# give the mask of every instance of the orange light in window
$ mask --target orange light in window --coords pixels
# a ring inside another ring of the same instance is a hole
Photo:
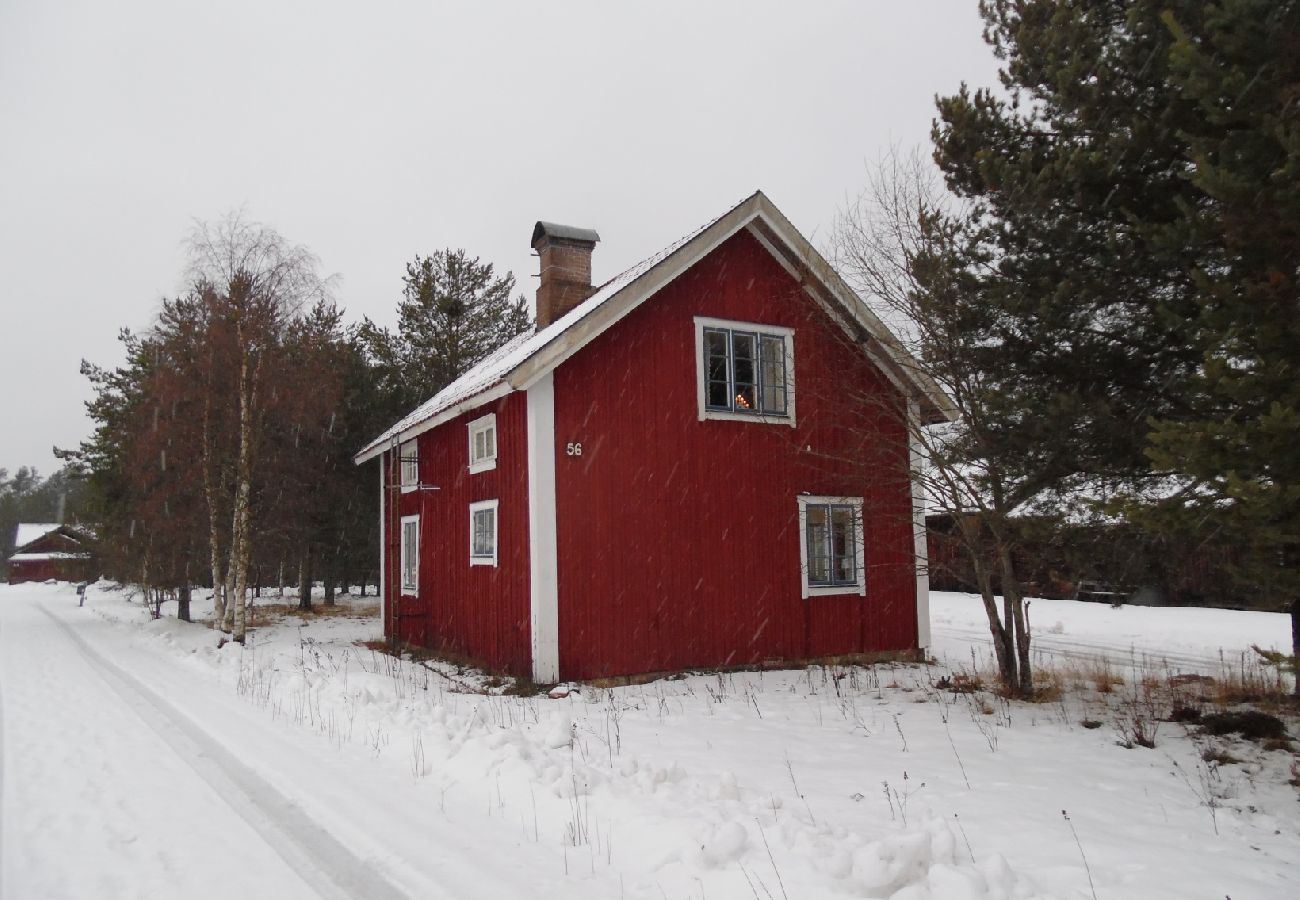
[[[739,394],[736,397],[736,405],[741,408],[747,409],[751,408],[751,404],[746,399],[743,395]]]

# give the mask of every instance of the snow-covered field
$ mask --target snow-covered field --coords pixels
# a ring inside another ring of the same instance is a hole
[[[1290,625],[1283,615],[1033,601],[1031,613],[1044,666],[1056,666],[1066,691],[1048,703],[1008,703],[987,692],[957,693],[938,687],[941,677],[984,665],[990,654],[977,599],[938,593],[931,602],[938,665],[696,675],[610,690],[580,687],[562,699],[509,696],[480,675],[390,658],[357,644],[379,635],[371,599],[343,598],[345,615],[282,618],[255,630],[249,646],[216,648],[211,630],[166,618],[152,622],[136,597],[95,585],[82,609],[67,585],[0,586],[0,895],[4,898],[496,898],[937,898],[1279,898],[1300,896],[1300,791],[1290,784],[1294,755],[1234,739],[1214,739],[1240,763],[1204,762],[1207,741],[1180,724],[1158,723],[1154,749],[1119,747],[1126,720],[1147,710],[1141,678],[1193,671],[1216,676],[1250,658],[1250,644],[1285,648]],[[1098,654],[1124,682],[1107,694],[1073,683],[1071,672],[1099,670]]]

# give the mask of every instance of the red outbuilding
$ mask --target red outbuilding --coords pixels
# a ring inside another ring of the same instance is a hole
[[[929,643],[925,543],[909,424],[950,418],[950,401],[912,364],[894,337],[761,191],[697,231],[595,289],[589,280],[596,232],[538,222],[531,237],[541,265],[536,329],[510,342],[362,449],[355,461],[380,460],[383,626],[391,641],[420,646],[543,683],[707,667],[762,665],[815,659],[917,656]]]
[[[15,532],[15,551],[7,560],[8,580],[10,584],[51,580],[80,581],[92,577],[93,557],[90,548],[90,535],[77,527],[55,523],[20,523]]]

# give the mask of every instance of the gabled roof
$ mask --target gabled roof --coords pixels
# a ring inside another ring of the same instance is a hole
[[[525,389],[547,374],[740,230],[748,229],[843,328],[862,334],[865,352],[899,388],[919,404],[924,421],[937,422],[955,419],[953,403],[904,350],[898,340],[764,194],[760,190],[714,220],[605,283],[593,295],[547,327],[518,336],[493,353],[361,449],[353,459],[359,464],[377,456],[384,450],[514,390]]]
[[[59,529],[61,523],[19,523],[16,528],[14,544],[16,550],[21,548],[33,542],[46,535]]]
[[[56,532],[60,533],[75,543],[80,543],[85,539],[92,536],[83,528],[73,525],[57,523],[19,523],[16,528],[14,548],[15,554],[27,547]]]

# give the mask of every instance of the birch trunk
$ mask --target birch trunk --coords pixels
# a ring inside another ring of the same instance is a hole
[[[202,471],[205,498],[208,507],[211,571],[214,607],[213,628],[223,630],[228,596],[225,590],[225,574],[221,555],[219,509],[216,483],[213,472],[214,467],[211,428],[211,387],[204,399],[203,426]]]
[[[232,639],[240,643],[244,642],[246,633],[247,597],[247,582],[251,550],[249,527],[251,516],[251,486],[253,463],[253,422],[256,399],[256,369],[250,370],[249,355],[246,350],[241,356],[239,380],[240,408],[239,451],[232,522],[231,561],[233,596],[228,605],[228,617],[231,622]]]

